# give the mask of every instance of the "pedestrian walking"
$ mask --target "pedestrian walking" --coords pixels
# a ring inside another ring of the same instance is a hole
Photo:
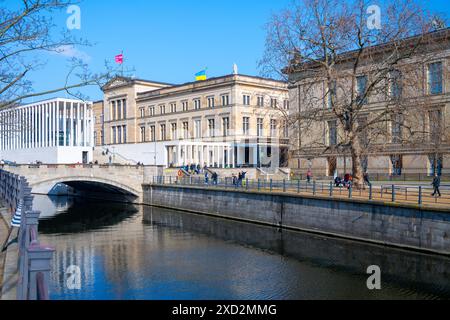
[[[209,183],[209,179],[208,172],[205,172],[205,184],[208,185]]]
[[[441,196],[441,194],[439,189],[440,187],[441,180],[439,175],[435,174],[435,176],[433,180],[432,185],[434,189],[432,196],[435,196],[437,193],[440,198]]]
[[[364,173],[364,181],[369,187],[371,186],[370,177],[369,179],[369,175],[366,171],[366,173]]]
[[[308,169],[307,174],[307,182],[310,183],[312,178],[312,173],[311,169]]]

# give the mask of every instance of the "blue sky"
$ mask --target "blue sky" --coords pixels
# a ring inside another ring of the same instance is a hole
[[[79,4],[81,11],[81,30],[72,31],[75,35],[91,42],[94,46],[76,48],[89,64],[93,71],[100,73],[106,59],[114,64],[114,56],[124,50],[125,67],[134,68],[136,77],[171,83],[182,83],[194,80],[194,74],[208,66],[208,77],[231,73],[233,63],[237,63],[240,73],[258,75],[257,61],[261,58],[264,47],[265,33],[264,26],[272,14],[277,12],[289,5],[290,0],[179,0],[165,1],[143,0],[84,0]],[[56,55],[48,55],[46,66],[31,76],[36,91],[59,87],[65,79],[68,65],[67,57]],[[446,13],[450,17],[449,0],[424,0],[432,10]],[[102,93],[98,88],[88,88],[81,91],[94,100],[101,99]],[[61,29],[65,28],[68,14],[62,13],[55,17],[56,26]]]

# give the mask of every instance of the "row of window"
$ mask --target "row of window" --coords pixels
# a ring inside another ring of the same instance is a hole
[[[120,100],[115,100],[110,102],[110,116],[111,120],[122,120],[127,118],[127,103],[126,99],[118,99]]]
[[[443,66],[442,62],[435,62],[427,65],[427,95],[443,94]],[[401,71],[397,70],[394,70],[388,74],[388,85],[387,89],[388,97],[392,99],[398,99],[402,97],[403,91],[403,76]],[[367,104],[367,93],[368,79],[367,75],[361,75],[356,78],[356,87],[357,101],[362,104]],[[336,82],[334,81],[330,86],[328,96],[328,108],[332,108],[332,100],[336,95]]]
[[[139,108],[139,117],[143,118],[147,116],[155,116],[157,111],[158,111],[160,115],[168,113],[175,113],[179,111],[177,107],[177,103],[174,102],[169,104],[167,109],[165,104],[160,105],[157,107],[153,105],[148,107],[147,109],[144,107]],[[200,97],[192,100],[194,110],[198,110],[202,109],[202,103]],[[215,108],[215,101],[216,101],[214,96],[209,96],[211,97],[207,97],[207,108]],[[230,102],[229,95],[221,95],[221,100],[222,106],[229,106]],[[259,107],[265,107],[264,102],[265,100],[263,96],[257,96],[257,101],[256,105]],[[184,112],[189,110],[189,101],[186,100],[181,102],[181,110]],[[243,95],[243,105],[251,105],[251,95]],[[278,108],[278,100],[275,98],[270,98],[270,108]],[[283,103],[283,107],[286,111],[289,109],[289,101],[284,99]]]
[[[430,142],[437,143],[441,141],[442,135],[443,126],[442,125],[443,121],[443,117],[442,110],[436,109],[428,112],[428,118],[430,126],[429,131],[429,136]],[[403,136],[404,118],[402,114],[394,115],[391,121],[391,143],[396,144],[401,144],[403,141]],[[330,146],[337,145],[338,141],[337,134],[337,120],[328,121],[328,143]],[[367,119],[363,119],[360,121],[367,121]],[[367,137],[363,137],[363,140],[367,139]]]
[[[194,129],[193,132],[193,138],[212,137],[217,137],[216,123],[216,119],[208,119],[207,133],[203,134],[201,120],[193,120]],[[150,131],[149,140],[147,140],[147,130],[146,126],[142,125],[140,127],[140,142],[152,141],[156,141],[156,125],[150,125],[149,128]],[[230,133],[230,122],[229,117],[222,118],[221,131],[221,137],[227,137]],[[167,127],[165,123],[159,125],[159,140],[164,141],[169,140],[167,134]],[[177,123],[170,123],[170,139],[175,140],[179,139],[178,128]],[[250,117],[243,117],[242,135],[250,135]],[[189,124],[188,120],[187,121],[182,122],[182,132],[181,139],[190,139]],[[278,136],[278,121],[274,119],[270,119],[270,136]],[[264,136],[264,128],[263,124],[264,120],[263,118],[257,118],[257,136],[261,137]],[[287,139],[288,136],[288,125],[287,121],[283,121],[282,126],[282,136]]]
[[[125,125],[121,125],[123,126],[115,126],[111,128],[111,133],[112,137],[111,142],[112,140],[112,144],[123,144],[127,143],[127,126]]]

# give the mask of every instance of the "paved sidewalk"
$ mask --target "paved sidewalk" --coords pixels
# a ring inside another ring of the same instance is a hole
[[[6,239],[6,237],[8,234],[8,228],[7,223],[3,218],[1,214],[0,216],[0,245],[2,245]],[[1,297],[1,288],[3,281],[4,265],[6,256],[6,252],[0,252],[0,299]]]
[[[0,263],[0,300],[16,300],[16,288],[18,281],[18,249],[17,242],[9,246],[7,251],[1,254],[0,257],[1,262]],[[11,218],[9,212],[4,208],[0,208],[0,227],[1,231],[0,232],[2,239],[1,245],[8,234],[8,230],[10,223]],[[18,233],[16,227],[10,236],[10,240],[16,238]]]

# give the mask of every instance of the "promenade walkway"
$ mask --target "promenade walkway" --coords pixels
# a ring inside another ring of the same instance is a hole
[[[8,227],[7,223],[3,218],[1,214],[0,217],[0,243],[3,244],[6,239],[8,232]],[[4,262],[5,264],[6,253],[0,251],[0,298],[1,300],[1,295],[3,279],[4,275]],[[0,210],[2,210],[1,205],[0,206]]]
[[[188,177],[180,179],[175,179],[172,177],[154,177],[153,182],[161,184],[188,185],[216,188],[235,189],[256,192],[297,194],[302,196],[341,199],[350,199],[362,201],[373,201],[387,204],[406,205],[422,208],[429,208],[450,211],[450,187],[443,185],[441,189],[441,197],[432,196],[433,188],[429,185],[422,183],[415,185],[413,183],[403,184],[405,183],[394,184],[379,182],[370,187],[368,185],[361,189],[348,189],[344,187],[337,187],[332,183],[324,181],[313,181],[309,183],[305,181],[295,180],[290,181],[284,180],[253,180],[245,179],[239,185],[233,184],[231,178],[218,179],[216,184],[210,178],[207,185],[203,177]]]

